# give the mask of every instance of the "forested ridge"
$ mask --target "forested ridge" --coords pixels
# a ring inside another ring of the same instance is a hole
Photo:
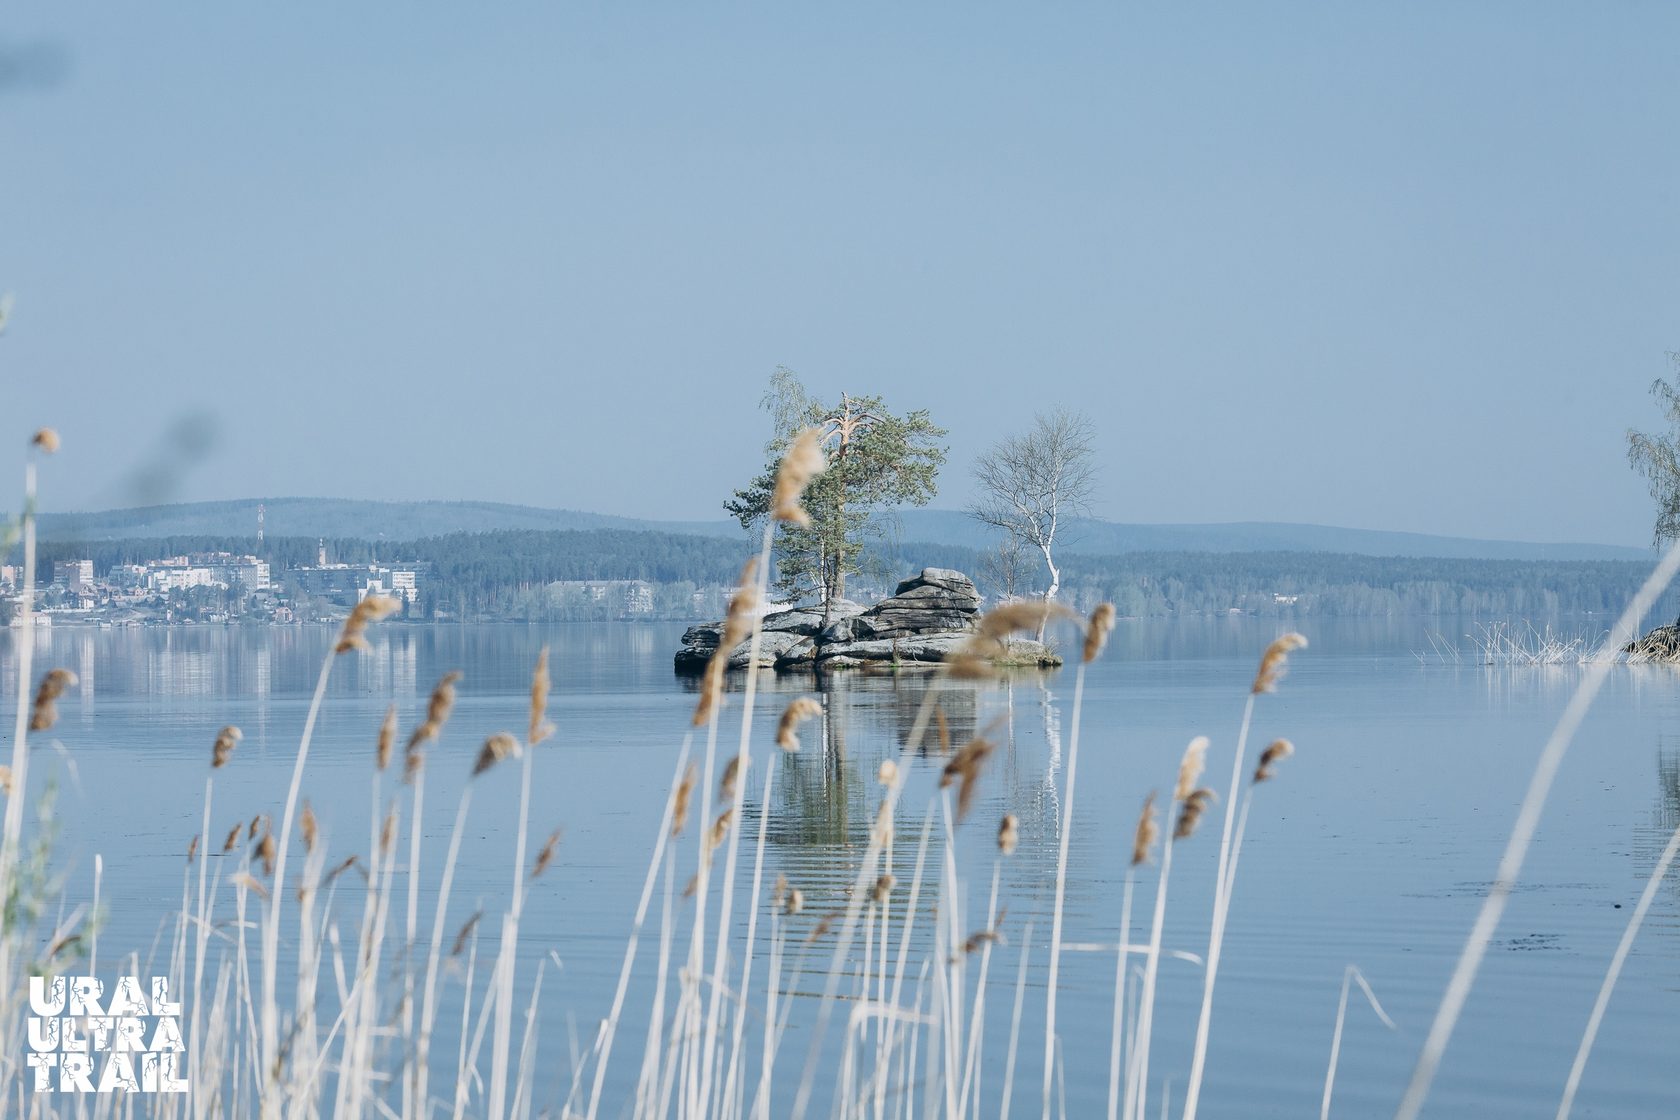
[[[1144,552],[1105,556],[1070,553],[1065,558],[1062,596],[1081,610],[1107,599],[1125,616],[1147,617],[1239,611],[1278,616],[1321,614],[1361,616],[1404,614],[1535,615],[1615,612],[1629,599],[1649,570],[1636,561],[1525,561],[1369,556],[1334,553],[1257,551],[1240,553]],[[330,561],[354,564],[414,565],[422,571],[422,613],[461,618],[558,618],[615,616],[614,602],[588,599],[573,585],[595,581],[644,581],[653,587],[655,616],[686,619],[715,611],[751,551],[747,541],[667,532],[595,529],[462,532],[401,542],[338,538],[324,542]],[[270,562],[276,584],[284,587],[286,570],[316,563],[318,538],[270,536],[259,550],[253,536],[173,536],[98,542],[42,542],[39,562],[48,579],[55,559],[91,559],[100,573],[115,565],[199,552],[257,553]],[[1002,592],[986,554],[969,547],[919,542],[872,545],[854,592],[863,597],[890,591],[893,583],[925,566],[951,567],[970,573],[990,596]],[[1672,616],[1680,599],[1672,592],[1657,613]],[[1041,589],[1028,577],[1015,591],[1030,594]]]

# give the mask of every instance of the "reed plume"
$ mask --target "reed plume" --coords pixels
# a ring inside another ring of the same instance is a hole
[[[797,731],[799,724],[806,720],[820,715],[822,711],[821,702],[810,697],[801,697],[788,704],[779,720],[775,740],[778,746],[785,751],[796,752],[800,746]]]
[[[983,764],[997,745],[991,740],[981,735],[964,745],[944,768],[939,785],[942,790],[959,781],[960,785],[956,818],[958,822],[964,819],[972,806]]]
[[[256,853],[257,857],[263,864],[264,874],[272,878],[277,854],[277,845],[273,836],[272,831],[265,829],[257,844]]]
[[[697,769],[694,763],[690,762],[675,792],[673,803],[670,834],[673,838],[679,835],[686,826],[689,814],[693,791],[697,777]]]
[[[345,623],[334,649],[334,653],[341,654],[355,650],[366,650],[370,648],[365,637],[366,628],[371,624],[377,622],[396,611],[400,604],[395,597],[371,594],[364,597],[351,611]]]
[[[380,853],[382,858],[388,858],[392,851],[396,837],[397,829],[397,817],[394,805],[388,811],[381,825],[380,840]]]
[[[1192,791],[1183,801],[1174,834],[1174,840],[1188,839],[1193,834],[1206,807],[1217,799],[1217,794],[1211,789],[1204,787]]]
[[[42,427],[35,432],[31,439],[31,445],[45,454],[52,454],[57,452],[61,445],[61,438],[55,429],[48,427]]]
[[[454,940],[450,953],[450,957],[458,957],[465,947],[471,935],[483,916],[483,911],[479,910],[462,925]]]
[[[758,560],[755,555],[743,567],[736,590],[732,595],[717,647],[708,661],[702,676],[700,695],[692,721],[693,726],[702,726],[712,717],[721,700],[724,689],[724,676],[729,659],[735,647],[750,636],[760,605],[755,576]]]
[[[1289,740],[1280,738],[1272,742],[1261,755],[1258,766],[1253,776],[1253,782],[1258,783],[1275,777],[1274,768],[1277,763],[1291,756],[1294,752],[1293,744]]]
[[[190,843],[187,852],[186,860],[190,864],[195,860],[198,850],[200,844],[201,834],[195,834]]]
[[[794,916],[800,913],[804,906],[804,899],[803,892],[797,887],[791,887],[788,892],[785,903],[784,912],[787,916]]]
[[[771,895],[771,903],[772,909],[780,909],[784,903],[790,884],[784,872],[778,872]]]
[[[1295,650],[1306,648],[1308,643],[1304,636],[1295,632],[1289,632],[1276,639],[1268,646],[1263,655],[1250,692],[1255,695],[1273,691],[1286,672],[1288,655]]]
[[[893,759],[889,758],[882,761],[877,772],[877,780],[880,785],[890,787],[897,779],[900,770]]]
[[[398,728],[397,708],[394,703],[389,706],[378,733],[376,748],[376,769],[382,772],[388,768]]]
[[[556,731],[554,725],[545,721],[548,698],[551,686],[548,668],[549,653],[546,644],[540,651],[533,674],[531,689],[530,722],[527,742],[534,747],[548,738]]]
[[[772,517],[776,520],[801,526],[810,525],[810,518],[801,503],[803,491],[813,477],[826,468],[827,460],[822,447],[823,431],[819,426],[803,429],[795,438],[784,455],[778,468],[772,498]]]
[[[1151,791],[1144,803],[1136,828],[1131,863],[1134,868],[1149,861],[1151,850],[1158,836],[1155,809],[1156,793]]]
[[[268,819],[266,814],[260,813],[253,817],[249,824],[246,839],[254,841],[257,837],[259,832],[265,829]]]
[[[495,733],[486,739],[477,757],[472,773],[475,777],[485,772],[502,760],[520,756],[522,752],[519,742],[513,734],[504,731]]]
[[[884,904],[887,900],[896,884],[896,877],[889,872],[880,875],[874,884],[871,897],[876,904]]]
[[[734,817],[734,808],[730,807],[723,810],[715,820],[709,830],[707,837],[707,845],[708,851],[714,851],[720,846],[727,835]]]
[[[34,699],[30,724],[30,731],[46,731],[56,723],[58,717],[56,702],[67,688],[75,686],[78,682],[77,675],[68,669],[54,668],[43,676]]]
[[[893,802],[890,797],[883,800],[878,808],[874,826],[872,832],[878,845],[883,848],[891,845],[894,833],[894,825]]]
[[[299,826],[306,853],[314,850],[318,836],[318,821],[310,803],[307,799],[303,802],[300,814]]]
[[[1087,625],[1082,656],[1083,662],[1090,663],[1100,655],[1115,625],[1116,611],[1113,603],[1103,602],[1092,612]]]
[[[1014,854],[1019,842],[1019,822],[1016,814],[1008,813],[1003,816],[997,835],[997,846],[1002,855],[1007,856]]]
[[[227,835],[221,850],[224,854],[233,851],[237,844],[244,829],[244,821],[235,824]]]
[[[995,671],[992,660],[1008,651],[1008,640],[1014,633],[1031,630],[1035,632],[1055,619],[1077,619],[1077,615],[1064,605],[1050,601],[1021,600],[998,606],[981,617],[972,635],[952,653],[947,663],[949,676],[961,679],[990,677]]]
[[[737,755],[729,759],[723,771],[719,784],[719,801],[733,800],[742,764],[741,756]]]
[[[1209,744],[1209,738],[1200,735],[1191,741],[1182,757],[1173,799],[1178,802],[1184,802],[1189,799],[1205,767],[1205,757]]]
[[[412,782],[423,767],[424,759],[420,749],[423,744],[437,739],[449,717],[456,700],[455,685],[464,677],[460,670],[451,670],[440,679],[430,695],[425,720],[412,732],[405,749],[405,781]]]
[[[936,703],[934,709],[938,747],[941,756],[949,755],[952,748],[952,738],[947,718],[941,705]]]
[[[0,764],[0,793],[8,797],[12,794],[14,777],[11,765]]]
[[[268,890],[262,883],[248,872],[241,871],[233,875],[229,880],[234,884],[249,890],[265,900],[268,898]]]
[[[544,873],[554,859],[562,834],[562,829],[555,829],[549,836],[540,850],[529,877],[534,880]]]
[[[350,855],[338,864],[323,880],[323,885],[330,885],[345,872],[358,865],[358,856]]]
[[[212,762],[213,769],[222,767],[228,762],[233,752],[242,738],[242,731],[237,726],[229,725],[223,727],[218,733],[213,743]]]

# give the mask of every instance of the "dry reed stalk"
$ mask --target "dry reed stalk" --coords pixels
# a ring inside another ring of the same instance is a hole
[[[493,734],[486,739],[476,759],[472,773],[474,777],[482,774],[503,760],[520,756],[522,752],[519,742],[515,736],[508,732],[502,731]]]
[[[1329,1120],[1334,1081],[1338,1066],[1350,981],[1357,981],[1373,1011],[1390,1030],[1397,1029],[1395,1024],[1383,1009],[1374,992],[1358,968],[1351,964],[1346,967],[1339,1002],[1329,1061],[1321,1104],[1321,1120]]]
[[[11,785],[20,795],[7,797],[0,839],[0,898],[11,898],[13,889],[12,876],[19,857],[28,779],[28,738],[30,709],[26,703],[32,672],[35,641],[21,641],[16,646],[16,690],[17,700],[11,763]],[[33,632],[36,554],[36,464],[32,459],[25,464],[24,502],[20,518],[23,547],[23,568],[17,617],[13,620],[25,635]],[[0,937],[0,976],[11,976],[12,944],[10,938]],[[57,448],[55,433],[51,444]]]
[[[798,724],[822,714],[822,704],[812,697],[800,697],[787,705],[778,723],[775,741],[778,747],[787,752],[796,752],[800,745],[797,733]]]
[[[1019,843],[1019,819],[1014,813],[1006,813],[1001,821],[997,836],[997,846],[1000,853],[1005,856],[1013,855]]]
[[[1088,621],[1082,654],[1083,663],[1090,663],[1100,655],[1116,623],[1116,611],[1113,603],[1103,602],[1093,611]]]
[[[68,669],[54,668],[44,675],[35,694],[29,726],[29,731],[47,731],[56,723],[57,717],[56,701],[61,697],[67,688],[75,686],[78,682],[77,675]]]
[[[1148,1072],[1152,1039],[1154,1001],[1164,927],[1164,919],[1176,833],[1175,829],[1168,832],[1162,846],[1161,868],[1156,888],[1151,929],[1138,1005],[1138,1017],[1130,1066],[1125,1082],[1121,1115],[1124,1120],[1141,1120],[1147,1096]],[[1187,783],[1193,784],[1201,773],[1207,747],[1207,737],[1197,737],[1190,742],[1181,760],[1172,805],[1168,806],[1167,817],[1171,818],[1173,805],[1181,808],[1186,800],[1195,794],[1195,789],[1180,791]]]
[[[672,827],[677,797],[684,783],[692,789],[692,766],[689,766],[690,779],[681,783],[676,776],[684,772],[691,746],[691,736],[685,738],[673,775],[673,790],[667,799],[643,885],[609,1015],[600,1028],[596,1047],[595,1072],[586,1118],[594,1120],[599,1107],[607,1069],[638,945],[660,866],[664,864],[667,845],[678,830]],[[662,982],[657,988],[662,994],[664,987]]]
[[[1680,850],[1680,827],[1672,833],[1649,876],[1615,950],[1596,998],[1566,1081],[1555,1120],[1567,1120],[1600,1025],[1628,954],[1659,888]]]
[[[1058,861],[1051,936],[1050,959],[1047,980],[1044,1073],[1041,1101],[1043,1120],[1050,1120],[1053,1059],[1056,1043],[1055,1030],[1066,879],[1075,799],[1083,697],[1087,665],[1102,643],[1087,636],[1085,656],[1077,670],[1067,765],[1067,785],[1059,831]],[[1048,621],[1050,604],[1046,601],[1043,621]],[[1094,633],[1098,628],[1098,619],[1094,614],[1091,626]],[[1112,607],[1108,612],[1112,626]]]
[[[1308,647],[1307,639],[1299,633],[1289,631],[1271,642],[1263,653],[1244,708],[1227,794],[1219,857],[1217,865],[1213,909],[1203,981],[1203,995],[1199,1014],[1197,1035],[1181,1120],[1194,1120],[1199,1102],[1211,1016],[1212,1001],[1234,874],[1233,829],[1247,740],[1257,696],[1274,691],[1286,672],[1288,657],[1293,652]]]
[[[212,769],[220,768],[228,762],[233,752],[242,738],[242,733],[238,727],[229,725],[223,727],[218,733],[213,743],[212,756]]]

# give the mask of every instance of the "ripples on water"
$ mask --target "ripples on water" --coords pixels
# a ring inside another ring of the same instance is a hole
[[[1277,695],[1260,698],[1252,748],[1286,735],[1299,751],[1257,796],[1221,970],[1205,1098],[1205,1116],[1305,1115],[1316,1111],[1344,966],[1358,964],[1399,1026],[1391,1034],[1356,1000],[1350,1005],[1335,1114],[1380,1115],[1392,1110],[1504,841],[1534,759],[1578,676],[1572,668],[1489,669],[1413,656],[1431,648],[1425,631],[1467,628],[1434,621],[1300,625],[1312,640]],[[304,785],[338,853],[365,849],[373,735],[389,702],[412,727],[433,681],[450,667],[466,670],[456,715],[429,766],[427,850],[445,843],[457,791],[485,734],[523,726],[530,667],[540,645],[552,646],[554,737],[537,756],[532,834],[566,828],[559,859],[532,896],[521,951],[527,969],[556,953],[563,967],[543,988],[544,1094],[567,1082],[568,1032],[584,1036],[606,1009],[694,695],[669,667],[680,626],[379,628],[372,651],[337,665]],[[310,629],[61,630],[38,636],[37,665],[73,668],[82,686],[61,705],[60,754],[38,747],[34,781],[57,775],[64,830],[58,856],[73,901],[90,894],[92,855],[102,853],[109,915],[100,955],[150,946],[181,887],[182,855],[198,824],[211,738],[223,722],[241,725],[246,739],[217,781],[213,837],[239,817],[279,808],[327,632]],[[1680,814],[1680,682],[1666,668],[1618,667],[1567,759],[1527,867],[1436,1085],[1432,1115],[1528,1116],[1552,1110],[1602,973],[1645,878]],[[1207,779],[1223,791],[1253,662],[1276,626],[1235,619],[1173,624],[1123,623],[1088,681],[1063,939],[1113,944],[1136,814],[1148,790],[1169,790],[1181,749],[1194,733],[1213,737]],[[990,685],[946,685],[939,700],[959,741],[1000,719],[1001,746],[984,776],[977,810],[956,832],[968,931],[983,928],[999,817],[1021,817],[1021,850],[1001,867],[1004,945],[994,951],[983,1085],[996,1098],[1021,935],[1034,922],[1023,1039],[1041,1022],[1072,671]],[[845,674],[823,684],[828,718],[806,728],[802,753],[778,759],[767,818],[762,815],[764,760],[782,704],[815,682],[763,675],[742,850],[765,823],[767,882],[781,872],[806,893],[806,912],[789,925],[796,940],[845,902],[881,795],[874,774],[902,739],[929,686],[925,675]],[[1664,889],[1626,968],[1583,1084],[1577,1114],[1628,1117],[1680,1114],[1680,1080],[1670,1070],[1680,1042],[1680,898]],[[1060,1015],[1070,1116],[1103,1114],[1115,958],[1074,951],[1063,958]],[[481,780],[451,912],[501,904],[510,875],[516,777],[510,768]],[[1167,947],[1204,952],[1219,816],[1176,853],[1165,934]],[[1163,963],[1152,1068],[1178,1100],[1193,1038],[1200,970],[1176,959]],[[907,881],[941,760],[915,762],[897,821],[892,868]],[[1022,1116],[1036,1108],[1041,1043],[1022,1044],[1014,1108]],[[633,1079],[645,1009],[626,1017],[612,1082]],[[1139,878],[1134,937],[1145,938],[1154,872]],[[12,700],[16,631],[0,639],[0,670]],[[720,729],[720,751],[734,750],[740,708],[734,695]],[[807,1045],[797,1019],[782,1059],[796,1069]],[[798,990],[817,992],[826,957],[815,956]]]

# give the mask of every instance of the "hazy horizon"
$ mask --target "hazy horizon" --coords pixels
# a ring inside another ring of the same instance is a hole
[[[952,434],[938,506],[961,508],[972,458],[1039,408],[1084,407],[1102,428],[1097,516],[1128,524],[1298,523],[1496,540],[1647,545],[1653,507],[1625,458],[1625,429],[1659,426],[1647,389],[1680,345],[1670,63],[1680,10],[1665,6],[1358,9],[1320,6],[1105,9],[1098,6],[739,11],[490,9],[80,10],[29,2],[13,10],[0,56],[0,142],[11,155],[0,288],[17,299],[0,351],[9,447],[41,423],[61,429],[66,448],[42,474],[45,510],[312,493],[371,499],[491,501],[664,520],[722,519],[721,502],[759,468],[767,421],[754,407],[776,365],[794,367],[820,394],[881,393],[895,409],[927,408]]]

